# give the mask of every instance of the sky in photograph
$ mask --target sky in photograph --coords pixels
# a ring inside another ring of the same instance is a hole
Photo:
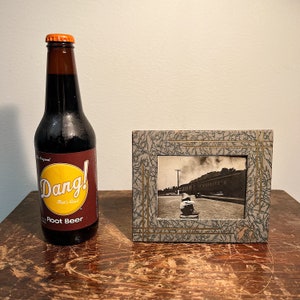
[[[157,180],[158,190],[163,189],[169,187],[177,186],[177,174],[176,170],[180,169],[179,176],[179,185],[190,182],[192,180],[210,172],[215,171],[220,171],[224,168],[233,168],[237,170],[242,170],[246,169],[246,157],[216,156],[158,156],[158,173]]]

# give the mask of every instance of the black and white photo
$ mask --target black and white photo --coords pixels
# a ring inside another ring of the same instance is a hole
[[[273,135],[272,130],[138,130],[133,132],[132,138],[133,194],[133,240],[147,242],[192,242],[215,243],[255,243],[268,241],[269,215],[272,167]]]
[[[246,185],[246,157],[242,156],[158,156],[158,173],[157,177],[158,197],[158,218],[190,218],[213,219],[240,219],[244,217]],[[190,207],[189,212],[186,207]]]

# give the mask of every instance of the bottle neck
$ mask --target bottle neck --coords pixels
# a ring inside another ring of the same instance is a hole
[[[79,88],[77,76],[74,52],[74,48],[72,43],[51,42],[46,46],[48,47],[47,62],[46,94],[46,100],[45,113],[49,114],[78,113],[82,113],[82,108]]]

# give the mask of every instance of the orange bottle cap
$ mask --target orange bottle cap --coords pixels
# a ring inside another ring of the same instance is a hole
[[[75,40],[73,36],[68,34],[52,33],[54,34],[48,34],[46,37],[45,41],[48,42],[66,42],[75,43]]]

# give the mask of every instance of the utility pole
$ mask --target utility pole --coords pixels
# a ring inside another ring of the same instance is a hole
[[[177,194],[179,194],[179,176],[180,178],[179,174],[181,170],[179,169],[175,169],[175,170],[177,174]]]

